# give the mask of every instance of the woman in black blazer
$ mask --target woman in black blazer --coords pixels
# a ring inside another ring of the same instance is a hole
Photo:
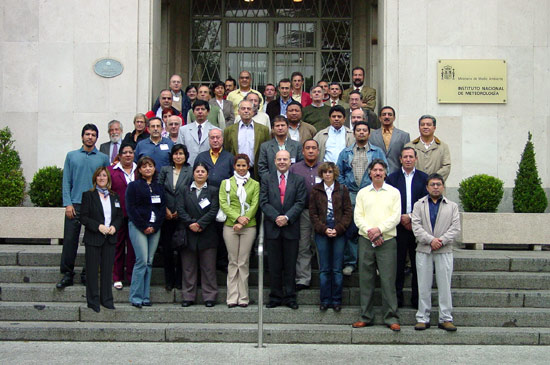
[[[166,213],[164,194],[164,188],[156,182],[155,160],[147,156],[140,158],[137,164],[137,179],[129,184],[126,191],[126,208],[129,220],[128,226],[130,237],[136,258],[132,276],[129,300],[134,307],[139,308],[152,305],[150,298],[150,285],[153,259],[157,248],[162,224]]]
[[[183,275],[183,298],[182,307],[188,307],[196,301],[198,270],[197,263],[199,262],[201,273],[201,286],[203,299],[207,308],[215,305],[217,293],[216,270],[216,256],[219,237],[218,238],[215,222],[215,218],[219,209],[218,188],[207,185],[208,168],[203,162],[197,162],[193,169],[193,176],[194,180],[189,188],[185,189],[182,199],[178,199],[177,210],[179,217],[187,227],[187,246],[182,249],[181,256]]]
[[[117,238],[116,233],[122,223],[123,217],[119,197],[111,189],[111,177],[107,167],[99,167],[93,174],[93,189],[83,193],[82,198],[80,220],[85,227],[85,231],[83,240],[85,244],[85,257],[87,272],[86,292],[88,307],[100,313],[100,304],[109,309],[115,309],[114,305],[111,285],[112,275]],[[100,287],[98,283],[98,277],[100,269]]]
[[[178,223],[178,217],[176,203],[177,197],[182,196],[183,192],[190,184],[193,179],[192,174],[192,170],[188,163],[189,154],[185,145],[181,144],[177,144],[172,147],[170,160],[172,166],[163,166],[160,171],[158,183],[164,187],[166,206],[166,217],[161,230],[160,246],[163,252],[165,280],[165,287],[169,292],[173,288],[182,289],[182,284],[181,255],[177,249],[172,245],[172,238],[177,227]],[[174,263],[174,250],[176,250],[177,259]]]

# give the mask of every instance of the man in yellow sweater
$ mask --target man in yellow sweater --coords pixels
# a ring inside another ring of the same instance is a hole
[[[396,228],[400,221],[401,209],[401,200],[399,191],[384,182],[387,172],[387,164],[379,159],[374,159],[367,168],[372,183],[359,191],[356,198],[356,204],[354,214],[354,220],[359,230],[359,254],[358,258],[359,262],[361,319],[352,325],[355,329],[374,325],[374,297],[377,267],[379,271],[382,294],[383,318],[384,323],[393,331],[400,331],[397,297],[395,288],[397,255]]]

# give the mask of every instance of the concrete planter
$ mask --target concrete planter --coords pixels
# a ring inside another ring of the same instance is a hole
[[[65,208],[18,207],[0,207],[0,238],[31,238],[50,239],[52,244],[57,244],[63,236]]]
[[[515,245],[522,244],[533,245],[533,250],[541,250],[542,245],[550,244],[550,213],[477,213],[461,212],[461,242],[467,244],[474,244],[475,249],[483,249],[485,244],[497,244],[502,245],[511,244]]]

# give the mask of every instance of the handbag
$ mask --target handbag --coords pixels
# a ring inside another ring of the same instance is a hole
[[[187,229],[185,224],[184,222],[180,220],[173,234],[172,239],[172,248],[176,250],[180,250],[186,248],[188,245]]]
[[[223,211],[221,207],[220,207],[217,213],[216,217],[216,221],[219,222],[225,222],[227,219],[227,215]],[[230,206],[230,194],[229,196],[230,190],[230,179],[226,179],[225,182],[225,187],[227,199],[227,205]]]

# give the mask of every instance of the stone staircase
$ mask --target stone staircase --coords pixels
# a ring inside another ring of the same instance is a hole
[[[381,315],[377,316],[378,326],[361,329],[352,329],[350,324],[360,318],[358,274],[345,279],[343,295],[343,308],[340,313],[319,311],[318,272],[313,273],[312,289],[298,292],[299,310],[282,307],[264,310],[264,343],[354,344],[492,344],[541,345],[550,344],[550,252],[508,251],[471,251],[456,249],[452,287],[455,323],[459,329],[455,334],[437,329],[437,289],[433,289],[432,329],[421,332],[413,330],[415,310],[409,307],[400,309],[402,332],[394,333],[381,324]],[[58,269],[61,246],[0,245],[0,340],[51,341],[136,341],[161,342],[257,342],[258,306],[253,304],[246,308],[228,308],[225,304],[225,275],[218,273],[219,292],[218,303],[214,308],[207,308],[200,304],[187,308],[180,307],[181,293],[176,290],[168,292],[163,288],[163,269],[156,265],[153,272],[151,295],[154,306],[137,310],[128,303],[128,286],[121,291],[114,290],[116,311],[103,309],[98,314],[86,307],[85,287],[78,283],[79,275],[75,275],[75,285],[61,290],[55,289],[55,283],[60,277]],[[252,269],[250,278],[251,300],[258,301],[257,270]],[[76,265],[82,265],[84,259],[81,246]],[[409,303],[410,289],[405,289],[405,302]],[[410,287],[410,275],[405,286]],[[266,273],[266,286],[270,275]]]

